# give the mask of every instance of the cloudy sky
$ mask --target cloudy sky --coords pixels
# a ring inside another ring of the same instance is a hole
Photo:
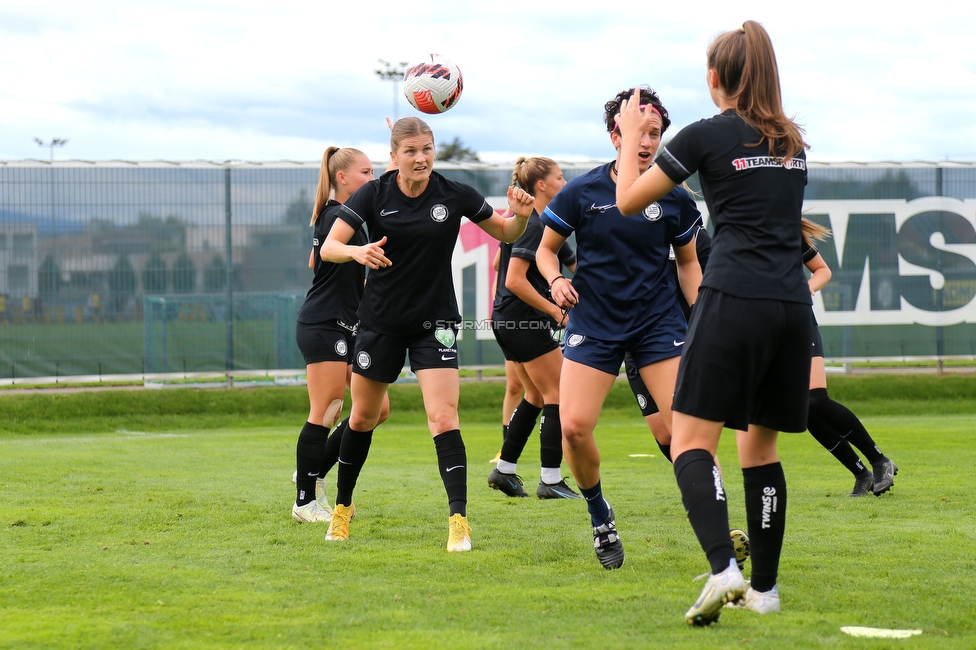
[[[812,2],[612,2],[526,2],[522,0],[415,2],[160,0],[153,2],[0,0],[0,160],[48,158],[50,149],[39,147],[33,139],[68,138],[68,145],[55,151],[56,159],[111,160],[317,160],[327,144],[360,147],[376,161],[388,158],[388,131],[383,118],[395,112],[393,85],[375,76],[378,60],[413,61],[432,51],[454,58],[464,74],[465,92],[454,110],[428,119],[440,143],[458,137],[488,161],[507,162],[520,155],[546,155],[562,160],[606,159],[613,155],[601,123],[603,103],[623,88],[646,82],[658,90],[677,128],[715,113],[704,84],[704,51],[713,36],[751,18],[763,23],[772,36],[780,67],[785,107],[807,130],[812,161],[976,160],[976,2],[936,0],[910,5],[857,0]],[[398,115],[416,114],[400,96]]]

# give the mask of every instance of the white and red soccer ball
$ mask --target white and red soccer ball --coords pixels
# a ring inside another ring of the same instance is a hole
[[[463,88],[461,71],[451,60],[437,54],[430,54],[421,62],[408,66],[403,76],[403,88],[405,96],[412,106],[423,113],[434,114],[445,112],[454,106],[460,98]]]

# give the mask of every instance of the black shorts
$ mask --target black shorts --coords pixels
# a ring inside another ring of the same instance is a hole
[[[348,364],[352,362],[352,352],[355,346],[356,335],[355,326],[350,326],[338,320],[334,320],[320,323],[310,324],[300,322],[296,323],[296,341],[305,361],[306,365],[323,362],[333,362],[340,361]]]
[[[639,369],[629,351],[624,358],[624,364],[628,381],[643,416],[647,417],[659,412],[659,408],[651,396],[649,391],[639,373]]]
[[[400,375],[408,350],[411,370],[415,372],[421,370],[437,368],[449,368],[458,369],[456,338],[457,330],[456,326],[451,328],[432,329],[418,336],[398,336],[384,334],[361,328],[357,332],[353,368],[354,373],[381,383],[393,383]]]
[[[729,428],[745,429],[752,423],[783,432],[802,432],[806,430],[810,367],[811,307],[807,304],[775,300],[740,298],[706,287],[699,292],[680,365],[672,410],[707,420],[724,422]]]
[[[559,348],[559,342],[558,331],[552,327],[550,322],[543,320],[528,320],[518,321],[505,319],[503,315],[496,315],[492,321],[492,329],[496,340],[506,360],[522,363],[531,361]]]
[[[812,315],[812,329],[811,336],[812,340],[811,347],[811,356],[824,358],[824,350],[821,336],[819,332],[818,324],[815,318],[815,315]]]

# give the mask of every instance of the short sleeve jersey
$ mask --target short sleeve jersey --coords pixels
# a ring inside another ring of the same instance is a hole
[[[805,153],[785,162],[768,155],[765,143],[753,147],[760,139],[759,133],[731,109],[721,114],[685,127],[668,144],[657,158],[657,163],[673,182],[680,183],[697,171],[714,228],[712,253],[701,284],[741,298],[762,298],[811,303],[801,266],[801,213],[807,176]]]
[[[569,181],[548,205],[541,217],[544,224],[564,236],[576,233],[577,269],[572,281],[580,301],[569,313],[574,332],[609,341],[621,341],[651,325],[675,306],[677,288],[669,268],[669,246],[682,246],[690,243],[701,216],[690,194],[682,188],[677,188],[639,214],[625,217],[616,209],[616,185],[610,176],[611,164],[606,164]]]
[[[358,314],[361,325],[367,329],[389,335],[415,336],[428,331],[439,322],[454,323],[460,321],[452,271],[452,256],[463,216],[476,224],[492,216],[493,210],[482,195],[468,185],[447,179],[432,171],[426,190],[418,197],[407,197],[397,186],[397,171],[393,170],[362,187],[342,205],[338,217],[357,230],[366,224],[372,243],[388,237],[383,249],[392,266],[370,271]]]
[[[313,230],[312,246],[314,275],[312,284],[298,313],[297,321],[306,324],[314,324],[338,319],[351,328],[357,321],[357,311],[362,297],[365,278],[365,267],[355,263],[339,264],[322,261],[320,254],[321,247],[338,215],[341,204],[330,200],[317,218]],[[358,246],[367,243],[367,238],[363,228],[358,228],[349,243]]]
[[[536,252],[541,242],[544,226],[537,213],[533,211],[522,236],[511,245],[503,244],[501,250],[493,312],[513,319],[550,320],[547,315],[530,306],[505,286],[506,279],[511,258],[525,259],[529,262],[526,278],[533,288],[542,296],[548,298],[548,286],[536,264]],[[570,248],[570,265],[576,259]],[[562,247],[559,254],[563,254]]]

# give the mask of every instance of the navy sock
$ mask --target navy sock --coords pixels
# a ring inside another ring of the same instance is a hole
[[[735,557],[734,549],[729,535],[728,508],[725,491],[720,472],[708,450],[692,449],[681,454],[674,462],[674,471],[687,515],[700,544],[708,559],[713,575],[724,571]]]
[[[602,494],[601,480],[593,486],[586,489],[580,488],[580,492],[586,501],[588,511],[591,518],[591,523],[594,528],[604,524],[609,515],[609,508]]]
[[[466,517],[467,486],[466,451],[460,430],[456,429],[441,433],[433,438],[435,446],[440,474],[446,491],[449,503],[450,515],[460,514]]]
[[[352,504],[353,493],[357,483],[359,475],[367,458],[374,430],[363,432],[356,431],[347,426],[341,440],[341,446],[338,462],[336,504],[348,507]]]
[[[296,502],[299,506],[306,505],[315,499],[315,482],[318,477],[325,451],[329,430],[324,426],[306,422],[300,433],[296,448],[296,487],[297,491]]]
[[[781,463],[777,462],[768,465],[743,469],[746,510],[752,567],[751,586],[755,591],[768,591],[776,585],[779,561],[785,532],[787,497],[786,482]]]
[[[665,445],[655,440],[662,454],[667,460],[673,464],[673,461],[671,455],[671,445],[669,444]]]
[[[560,469],[562,458],[562,442],[561,425],[558,404],[548,404],[543,407],[540,431],[540,451],[541,467]]]
[[[513,463],[517,462],[534,428],[542,408],[535,406],[523,399],[515,409],[509,423],[507,435],[501,451],[501,460]]]

